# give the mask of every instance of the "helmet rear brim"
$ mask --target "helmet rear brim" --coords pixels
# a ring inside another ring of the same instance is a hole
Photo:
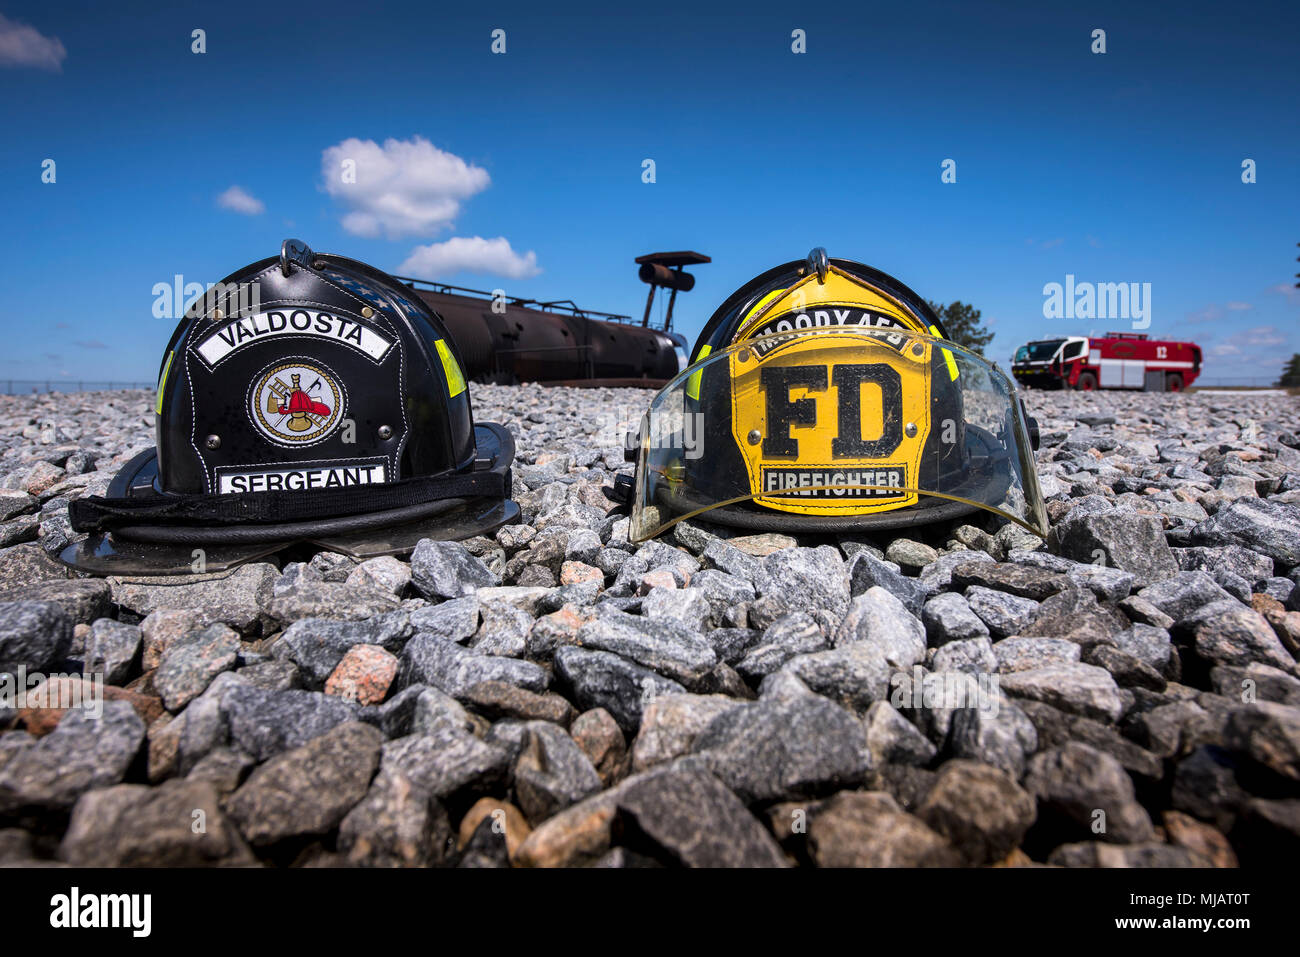
[[[104,575],[158,575],[191,573],[201,557],[204,571],[219,572],[301,542],[360,559],[409,553],[421,539],[459,540],[489,533],[502,525],[518,521],[520,509],[511,499],[452,497],[386,510],[303,521],[241,525],[125,525],[67,546],[58,556],[61,562],[79,570]],[[476,424],[477,472],[495,472],[507,476],[514,454],[513,436],[499,424]],[[157,495],[153,480],[157,473],[156,449],[130,459],[109,487],[110,499]]]

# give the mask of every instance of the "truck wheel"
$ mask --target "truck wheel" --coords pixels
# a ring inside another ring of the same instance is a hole
[[[1076,388],[1082,391],[1091,391],[1097,389],[1097,380],[1095,375],[1090,372],[1082,372],[1078,378]]]
[[[1166,379],[1166,391],[1173,392],[1181,392],[1184,388],[1184,380],[1180,373],[1170,373]]]

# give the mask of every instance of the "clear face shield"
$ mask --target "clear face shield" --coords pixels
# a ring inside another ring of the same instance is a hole
[[[897,528],[943,521],[983,509],[1045,537],[1048,525],[1026,424],[1012,380],[981,357],[946,340],[904,329],[830,326],[798,329],[746,339],[712,354],[681,373],[656,396],[641,423],[630,530],[633,541],[647,540],[687,517],[740,527],[815,531],[843,531]]]

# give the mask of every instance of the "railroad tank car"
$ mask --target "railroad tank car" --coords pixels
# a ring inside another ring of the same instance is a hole
[[[687,340],[671,328],[677,292],[689,292],[695,285],[694,275],[684,272],[684,266],[711,263],[711,258],[698,252],[683,250],[647,254],[636,258],[639,279],[649,285],[644,316],[638,325],[630,316],[580,308],[571,300],[543,301],[505,296],[501,290],[489,292],[405,277],[397,277],[442,317],[470,380],[485,383],[537,382],[552,385],[661,387],[686,365]],[[651,324],[652,308],[657,293],[669,292],[666,313],[657,324]]]

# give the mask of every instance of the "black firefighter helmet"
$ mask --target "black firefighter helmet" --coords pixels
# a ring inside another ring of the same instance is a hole
[[[761,275],[727,298],[706,325],[691,355],[692,364],[657,395],[636,436],[637,471],[622,492],[633,503],[631,537],[641,541],[695,514],[706,521],[749,529],[809,532],[875,531],[946,521],[986,509],[1042,535],[1048,527],[1032,459],[1033,430],[1012,381],[995,366],[952,341],[930,306],[903,283],[877,270],[849,260],[831,259],[818,247],[805,260],[786,263]]]
[[[192,571],[200,549],[203,569],[215,572],[301,540],[357,557],[408,552],[421,538],[456,539],[480,534],[517,519],[519,508],[509,499],[514,439],[501,425],[474,423],[462,364],[439,316],[391,276],[355,260],[315,253],[299,240],[285,240],[280,254],[234,272],[193,305],[179,324],[162,358],[156,406],[157,446],[127,461],[104,496],[86,497],[69,505],[73,529],[93,533],[60,555],[68,565],[99,573],[162,574]]]

